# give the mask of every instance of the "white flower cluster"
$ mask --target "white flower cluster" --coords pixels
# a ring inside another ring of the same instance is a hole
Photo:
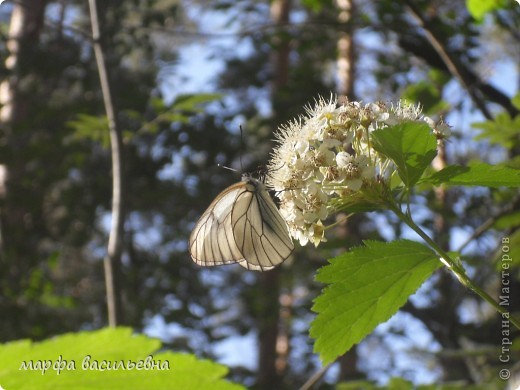
[[[277,137],[278,146],[274,150],[268,168],[267,185],[275,190],[280,201],[280,212],[287,222],[291,235],[303,245],[310,241],[316,245],[325,240],[323,222],[334,208],[334,200],[354,195],[368,186],[388,179],[394,168],[390,161],[383,158],[370,145],[370,134],[373,130],[410,121],[423,121],[429,125],[438,138],[443,138],[448,135],[449,127],[442,123],[437,124],[429,118],[423,116],[420,106],[407,105],[401,102],[395,105],[380,103],[362,105],[358,102],[349,102],[338,105],[336,98],[331,98],[328,102],[323,99],[319,100],[314,107],[307,108],[307,115],[280,128]]]

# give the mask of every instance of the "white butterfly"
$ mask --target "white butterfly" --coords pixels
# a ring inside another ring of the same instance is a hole
[[[227,188],[218,195],[198,221],[190,236],[189,247],[191,256],[195,263],[202,266],[211,266],[224,264],[237,263],[250,270],[264,271],[272,269],[288,258],[294,248],[286,223],[280,214],[276,206],[262,182],[248,175],[243,175],[242,181]]]

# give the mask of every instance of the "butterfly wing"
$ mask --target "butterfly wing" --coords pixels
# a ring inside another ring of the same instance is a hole
[[[210,266],[233,263],[238,263],[247,269],[261,271],[270,270],[288,258],[294,248],[286,224],[264,186],[260,181],[252,178],[246,178],[245,180],[229,187],[216,197],[197,223],[190,237],[189,247],[191,256],[195,263],[202,266]]]
[[[238,263],[247,269],[264,271],[269,270],[280,264],[289,257],[294,248],[293,243],[289,235],[288,228],[262,182],[250,177],[246,182],[247,191],[239,194],[231,214],[234,236],[237,247],[245,258]]]
[[[219,194],[200,218],[190,236],[189,244],[191,257],[195,263],[201,266],[210,266],[233,263],[243,261],[244,259],[235,242],[231,220],[232,211],[236,201],[240,194],[244,192],[245,183],[241,182],[229,187]]]

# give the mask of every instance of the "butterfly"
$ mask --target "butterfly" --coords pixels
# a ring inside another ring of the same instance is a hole
[[[263,271],[269,270],[280,264],[288,258],[294,249],[294,245],[290,237],[287,225],[270,196],[263,182],[249,175],[242,175],[242,181],[228,187],[217,196],[197,222],[190,236],[189,243],[190,254],[194,262],[201,266],[212,266],[226,264],[237,263],[250,270]]]

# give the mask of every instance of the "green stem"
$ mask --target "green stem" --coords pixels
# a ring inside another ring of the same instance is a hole
[[[460,282],[490,304],[500,313],[506,316],[509,320],[516,328],[520,329],[520,321],[512,316],[509,312],[494,299],[471,280],[467,275],[463,267],[456,261],[451,258],[449,254],[445,251],[418,226],[409,215],[405,214],[397,205],[393,204],[388,205],[393,212],[422,238],[441,258],[445,266],[447,266]]]

